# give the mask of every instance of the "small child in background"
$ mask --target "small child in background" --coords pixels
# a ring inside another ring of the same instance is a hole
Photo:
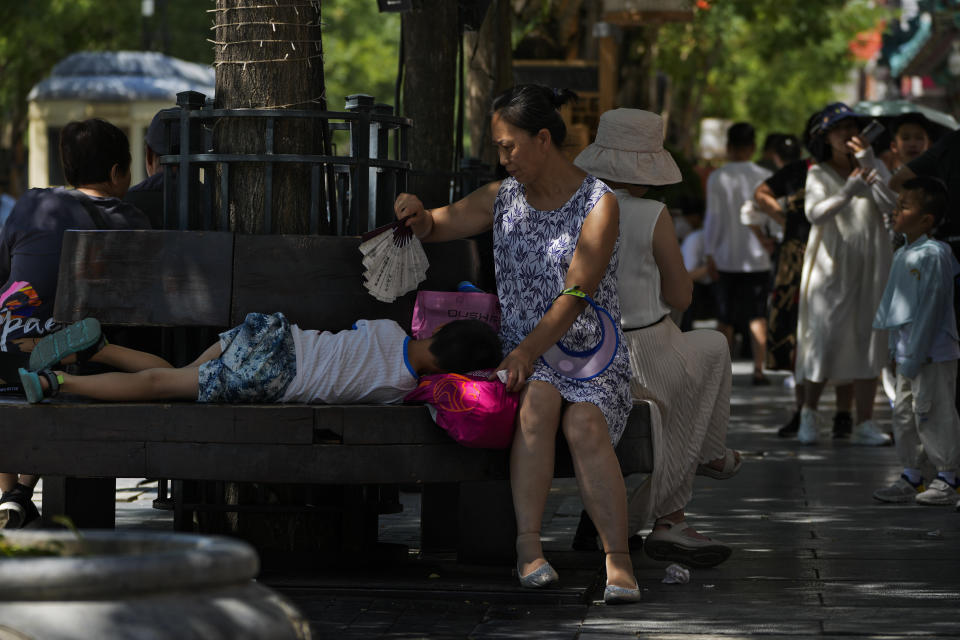
[[[502,359],[501,343],[495,331],[480,320],[457,320],[439,327],[430,338],[414,340],[394,320],[358,320],[352,329],[336,332],[305,330],[290,324],[281,312],[270,315],[249,313],[243,324],[221,334],[220,339],[191,364],[177,369],[156,355],[104,343],[97,320],[88,318],[41,339],[31,353],[30,372],[20,368],[20,377],[29,402],[35,403],[60,391],[106,401],[194,400],[203,403],[282,402],[317,403],[398,403],[417,386],[419,376],[429,373],[464,372],[494,368]],[[117,368],[120,372],[78,376],[51,369],[78,357]]]
[[[946,185],[934,178],[916,176],[903,185],[893,217],[893,230],[905,235],[906,244],[895,252],[888,282],[873,322],[874,329],[888,329],[891,358],[896,362],[896,395],[893,412],[893,425],[898,456],[904,469],[897,483],[873,492],[876,499],[885,502],[915,502],[928,505],[952,505],[958,501],[957,471],[960,466],[960,418],[953,403],[960,349],[953,308],[954,280],[960,271],[960,267],[949,246],[928,236],[945,219],[947,204]],[[925,489],[922,469],[931,465],[936,468],[937,476]]]
[[[685,267],[693,281],[693,291],[691,303],[683,313],[679,326],[682,332],[692,330],[694,321],[715,317],[716,311],[715,307],[716,285],[707,265],[703,232],[703,202],[692,200],[684,203],[683,218],[691,229],[681,241],[681,251]]]
[[[921,113],[908,113],[896,118],[891,127],[891,139],[890,148],[891,154],[889,170],[893,172],[923,154],[931,146],[931,139],[929,131],[930,123]]]

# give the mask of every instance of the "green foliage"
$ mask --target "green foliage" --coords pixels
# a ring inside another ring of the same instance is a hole
[[[379,13],[376,0],[323,0],[322,6],[324,62],[324,70],[328,110],[343,111],[346,95],[358,93],[373,95],[378,102],[394,105],[395,87],[398,66],[400,33],[400,16],[396,13]]]
[[[76,51],[136,48],[139,38],[138,12],[140,6],[125,0],[31,0],[22,2],[0,2],[0,24],[5,25],[0,35],[0,97],[0,117],[20,121],[26,116],[26,96],[34,85],[48,75],[53,66],[65,56]]]
[[[666,24],[660,31],[658,64],[676,86],[701,84],[703,88],[701,115],[751,121],[760,132],[776,130],[799,133],[808,116],[823,105],[837,99],[837,86],[849,80],[858,63],[850,53],[849,44],[856,34],[874,28],[887,13],[866,0],[726,0],[713,2],[710,9],[697,11],[693,23]]]
[[[13,123],[15,135],[24,131],[27,105],[26,98],[32,87],[49,75],[54,65],[70,54],[81,51],[110,50],[137,50],[142,47],[144,28],[153,33],[152,50],[163,50],[165,40],[170,41],[166,54],[197,62],[212,62],[212,49],[207,41],[211,20],[206,10],[214,6],[212,1],[199,3],[194,0],[166,0],[165,5],[157,2],[158,14],[148,20],[140,16],[140,2],[131,0],[11,0],[0,2],[0,24],[5,25],[0,37],[0,120]],[[165,7],[165,22],[161,23],[160,6]]]
[[[212,64],[214,60],[214,48],[208,40],[213,38],[214,14],[207,11],[215,7],[215,0],[200,2],[196,0],[155,0],[155,14],[149,18],[144,18],[138,29],[145,30],[149,35],[149,50],[159,51],[184,60],[205,64]],[[142,42],[138,39],[136,48],[143,48]],[[140,2],[132,2],[138,12]]]

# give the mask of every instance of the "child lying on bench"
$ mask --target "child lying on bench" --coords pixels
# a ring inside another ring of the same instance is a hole
[[[397,403],[416,386],[419,376],[430,373],[461,372],[494,368],[502,359],[501,342],[493,329],[479,320],[458,320],[442,326],[428,339],[412,340],[394,320],[358,320],[352,329],[335,333],[301,329],[289,323],[282,313],[269,314],[249,313],[243,324],[219,335],[220,339],[188,366],[176,368],[159,356],[107,343],[101,335],[99,321],[90,317],[40,339],[30,357],[30,370],[18,370],[29,403],[36,403],[61,391],[98,400],[116,401],[193,400],[204,403],[296,402],[305,403]],[[116,372],[82,376],[68,374],[53,367],[77,361],[97,362],[121,370]]]

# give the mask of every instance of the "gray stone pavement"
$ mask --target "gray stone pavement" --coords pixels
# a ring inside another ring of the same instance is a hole
[[[381,540],[410,545],[408,561],[349,572],[329,569],[296,576],[266,576],[264,582],[289,596],[310,619],[315,638],[473,638],[480,639],[545,638],[595,640],[631,638],[686,640],[697,638],[960,638],[960,515],[954,508],[880,504],[871,499],[873,489],[893,481],[899,473],[894,449],[858,447],[826,438],[815,448],[776,438],[775,429],[790,417],[793,393],[782,384],[785,376],[773,374],[771,387],[750,387],[748,363],[736,363],[728,444],[745,452],[742,473],[727,482],[697,477],[694,497],[687,510],[691,525],[736,547],[731,559],[716,569],[693,571],[688,585],[666,585],[661,582],[666,564],[649,560],[640,551],[633,555],[645,601],[634,606],[608,607],[598,601],[602,593],[602,555],[568,550],[581,507],[573,481],[557,481],[552,490],[543,529],[548,556],[561,575],[561,587],[544,592],[520,590],[509,567],[457,566],[452,556],[418,554],[418,493],[403,493],[404,513],[380,517]],[[170,528],[170,513],[149,508],[157,485],[130,480],[118,490],[118,528]],[[881,424],[889,425],[889,408],[879,395],[876,411]],[[823,413],[832,414],[832,392],[827,392]]]

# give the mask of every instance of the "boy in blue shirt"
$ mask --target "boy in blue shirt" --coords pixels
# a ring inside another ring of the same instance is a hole
[[[873,322],[874,329],[888,329],[891,358],[896,362],[896,395],[893,412],[893,425],[898,456],[904,467],[898,482],[874,492],[875,499],[885,502],[915,502],[928,505],[952,505],[958,501],[957,471],[960,466],[960,418],[954,405],[954,393],[960,349],[953,305],[954,279],[960,271],[960,267],[949,246],[928,236],[945,219],[947,204],[946,186],[936,178],[916,177],[903,184],[893,218],[893,230],[905,236],[906,244],[895,252],[888,282]],[[937,477],[923,487],[922,467],[936,467]]]

